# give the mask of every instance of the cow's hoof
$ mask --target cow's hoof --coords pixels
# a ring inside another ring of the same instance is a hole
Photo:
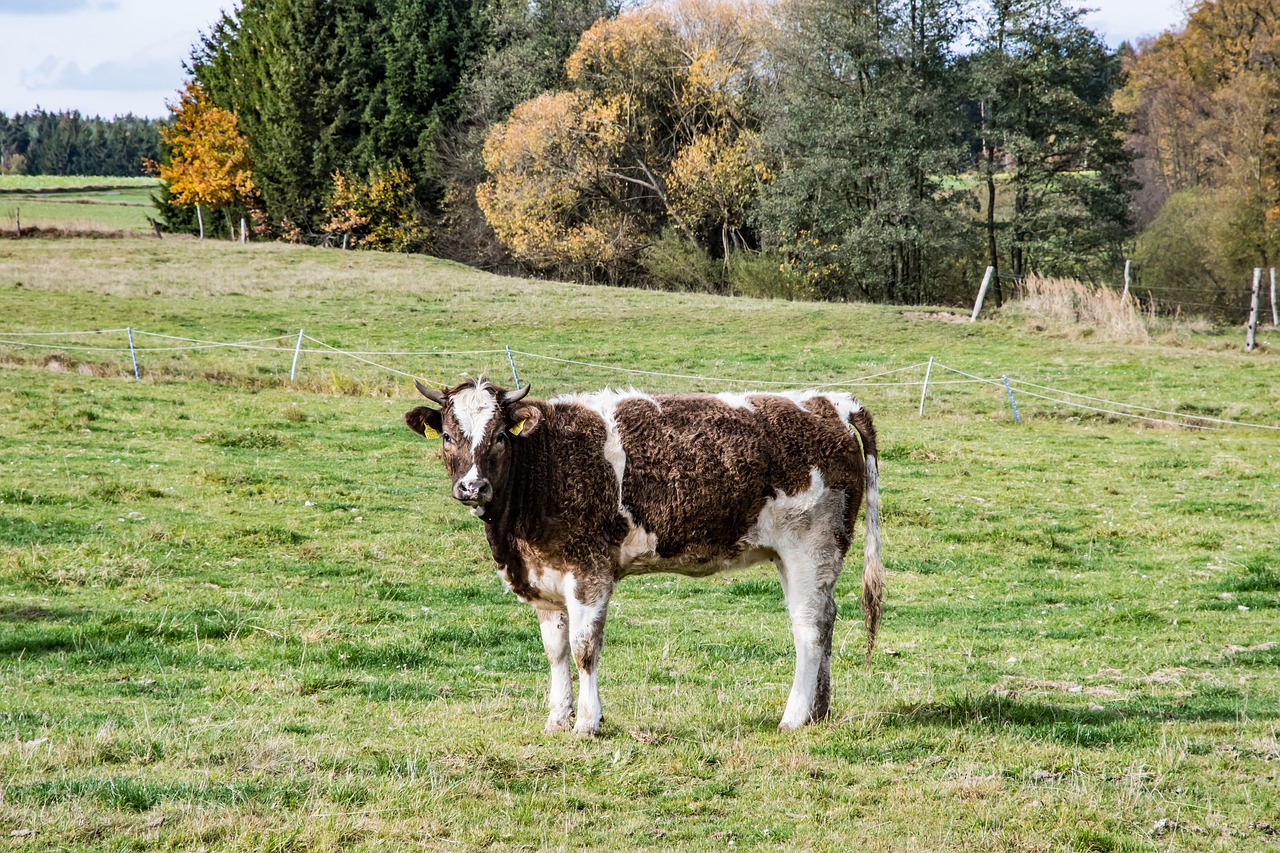
[[[553,734],[562,733],[570,730],[572,721],[568,718],[562,719],[549,719],[543,729],[543,734]]]
[[[803,723],[791,722],[784,719],[778,725],[778,731],[783,732],[789,732],[798,730],[805,724]]]
[[[591,723],[581,722],[574,726],[573,732],[575,736],[586,739],[589,738],[593,739],[597,737],[599,733],[599,723]]]

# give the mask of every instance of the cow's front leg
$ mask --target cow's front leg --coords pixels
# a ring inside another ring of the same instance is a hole
[[[573,699],[569,653],[569,615],[564,609],[542,608],[536,609],[545,652],[550,662],[549,716],[543,732],[549,733],[564,731],[569,728],[573,709]]]
[[[598,689],[598,675],[608,603],[612,590],[612,584],[594,578],[590,584],[577,583],[567,584],[566,605],[569,622],[570,648],[579,674],[579,692],[575,735],[593,737],[598,734],[602,717],[602,710]]]

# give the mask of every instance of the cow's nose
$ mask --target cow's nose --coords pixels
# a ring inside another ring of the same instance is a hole
[[[459,501],[473,506],[486,503],[492,498],[492,487],[488,480],[482,479],[459,481],[453,488],[453,496]]]

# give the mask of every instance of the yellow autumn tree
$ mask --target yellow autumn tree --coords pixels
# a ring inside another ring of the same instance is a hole
[[[1144,44],[1127,63],[1128,81],[1117,97],[1117,105],[1134,117],[1132,143],[1141,156],[1139,167],[1148,186],[1147,213],[1174,193],[1199,198],[1216,227],[1196,229],[1207,242],[1197,254],[1217,257],[1224,269],[1272,265],[1280,251],[1280,122],[1275,109],[1280,100],[1280,0],[1201,0],[1191,5],[1186,27]],[[1166,256],[1164,246],[1150,246],[1147,255]],[[1169,214],[1185,217],[1185,202]],[[1237,278],[1244,274],[1239,269],[1222,274]]]
[[[599,21],[583,34],[565,66],[572,92],[548,93],[518,106],[507,122],[491,129],[483,157],[490,178],[476,193],[480,206],[503,245],[518,258],[546,270],[599,272],[616,281],[634,255],[666,229],[675,228],[687,242],[720,254],[745,245],[746,211],[767,171],[751,160],[761,155],[755,134],[758,121],[749,108],[749,96],[759,82],[764,14],[753,3],[724,0],[675,0]]]
[[[177,102],[168,104],[172,117],[171,125],[161,130],[162,141],[169,151],[168,161],[157,166],[159,177],[167,183],[173,200],[180,205],[196,205],[202,239],[204,235],[202,205],[228,214],[232,206],[252,207],[256,194],[247,142],[239,130],[236,115],[213,104],[198,82],[190,80]]]
[[[374,173],[368,179],[360,179],[337,171],[332,177],[332,187],[326,202],[327,221],[322,225],[324,231],[341,241],[343,248],[361,248],[382,251],[406,252],[423,248],[428,236],[414,196],[413,181],[404,167],[391,167]]]

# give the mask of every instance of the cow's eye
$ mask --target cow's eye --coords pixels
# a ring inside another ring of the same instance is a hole
[[[442,432],[442,440],[445,445],[448,445],[452,443],[452,436],[447,432]]]
[[[504,448],[506,443],[506,435],[502,432],[498,432],[494,437],[494,445],[496,449]]]

